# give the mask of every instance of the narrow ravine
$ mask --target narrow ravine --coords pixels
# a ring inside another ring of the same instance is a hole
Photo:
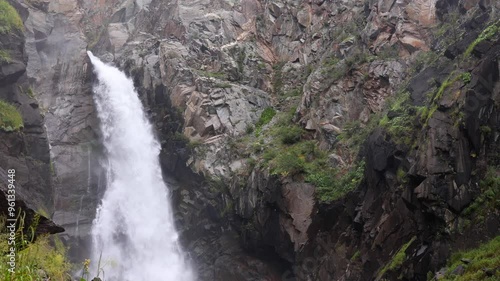
[[[126,75],[116,68],[105,64],[88,52],[99,82],[94,87],[94,97],[103,137],[103,142],[109,162],[107,169],[109,175],[107,187],[92,228],[93,247],[92,258],[93,267],[91,274],[98,273],[110,281],[194,281],[194,276],[178,244],[178,234],[175,228],[167,188],[163,180],[158,157],[160,146],[153,134],[152,126],[145,116],[142,105],[134,88],[133,83]]]

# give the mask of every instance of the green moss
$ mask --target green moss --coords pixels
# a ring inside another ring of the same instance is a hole
[[[0,129],[3,129],[5,131],[14,131],[18,130],[24,126],[22,117],[18,110],[12,105],[8,103],[1,100],[0,101]]]
[[[468,47],[464,54],[465,57],[471,56],[470,55],[477,44],[481,43],[482,41],[491,39],[499,33],[500,29],[500,20],[496,20],[498,21],[494,23],[485,28],[482,32]]]
[[[256,129],[260,128],[265,125],[269,123],[276,114],[276,112],[272,107],[268,107],[263,110],[259,119],[255,125]]]
[[[471,79],[471,74],[468,72],[464,72],[466,73],[462,73],[461,78],[463,83],[466,84],[470,83]]]
[[[465,84],[469,83],[471,78],[470,73],[467,72],[456,75],[452,72],[448,77],[440,86],[437,91],[431,96],[430,101],[428,108],[424,108],[424,109],[420,111],[420,119],[423,124],[427,126],[428,122],[438,108],[439,107],[438,103],[442,98],[447,89],[448,89],[458,81],[462,81]]]
[[[3,34],[11,32],[13,30],[22,30],[23,28],[23,23],[21,18],[18,13],[8,2],[4,0],[0,0],[0,34],[4,33]]]
[[[9,53],[8,52],[4,50],[0,50],[0,63],[5,62],[9,63],[11,61],[11,57]]]
[[[498,268],[500,268],[500,245],[500,236],[498,236],[493,239],[486,243],[485,243],[474,249],[453,254],[449,262],[448,271],[442,281],[467,281],[486,280],[493,281],[498,280]],[[464,265],[465,269],[464,274],[457,276],[450,273],[462,263],[461,260],[466,259],[470,260],[470,264]],[[497,270],[497,274],[489,278],[483,270],[484,269]]]
[[[350,259],[351,262],[358,260],[360,257],[360,251],[358,251],[360,250],[356,251]]]
[[[278,175],[285,176],[293,175],[299,173],[304,172],[306,163],[304,155],[300,154],[299,150],[293,149],[288,149],[290,150],[285,150],[278,154],[276,154],[276,158],[273,159],[272,166],[272,174]]]
[[[387,264],[382,269],[377,276],[382,277],[388,270],[393,271],[399,269],[407,257],[406,255],[406,251],[411,244],[416,240],[416,237],[413,237],[412,239],[402,246],[396,254],[392,257],[391,261]]]

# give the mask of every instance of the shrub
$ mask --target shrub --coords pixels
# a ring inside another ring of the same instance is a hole
[[[361,160],[349,170],[343,173],[331,168],[326,168],[322,165],[310,170],[308,175],[306,177],[306,181],[311,183],[317,187],[317,194],[320,201],[327,202],[339,199],[350,191],[355,189],[361,182],[364,176],[365,162]]]
[[[4,33],[3,34],[11,32],[13,29],[22,30],[23,28],[23,23],[17,11],[5,0],[0,0],[0,34]]]
[[[299,142],[304,131],[302,128],[296,125],[291,125],[293,126],[288,126],[278,127],[274,134],[279,139],[282,144],[289,145]]]
[[[294,149],[289,151],[283,151],[277,155],[273,162],[272,174],[280,175],[285,176],[293,175],[305,171],[305,157],[299,154]]]
[[[17,109],[12,105],[8,103],[1,100],[0,101],[0,128],[6,131],[14,131],[18,130],[23,127],[23,120],[21,115]]]
[[[269,107],[265,108],[261,114],[261,115],[255,126],[256,128],[260,128],[265,125],[269,123],[276,114],[276,112],[272,107]]]

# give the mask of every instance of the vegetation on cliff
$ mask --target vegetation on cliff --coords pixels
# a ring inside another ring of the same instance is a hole
[[[44,280],[65,281],[71,278],[70,273],[71,264],[66,260],[65,248],[60,241],[54,239],[52,244],[48,236],[40,236],[34,239],[34,230],[37,224],[36,221],[29,227],[26,234],[21,230],[24,229],[22,216],[17,220],[22,222],[15,233],[15,245],[10,245],[9,242],[10,233],[6,233],[6,222],[5,217],[1,217],[0,222],[0,280]],[[15,255],[15,268],[14,273],[10,271],[11,267],[9,263],[13,254]],[[10,250],[14,248],[14,253]],[[55,243],[55,246],[50,245]]]
[[[444,278],[439,280],[448,281],[465,281],[488,280],[490,281],[499,280],[500,272],[500,235],[490,241],[483,244],[476,248],[467,251],[463,251],[453,254],[449,262],[448,270],[446,273]]]
[[[4,101],[0,100],[0,129],[4,130],[5,131],[14,131],[18,130],[23,127],[23,120],[21,115],[19,111],[12,105]]]
[[[3,34],[11,32],[13,30],[22,30],[23,28],[23,23],[17,11],[5,0],[0,0],[0,34]]]

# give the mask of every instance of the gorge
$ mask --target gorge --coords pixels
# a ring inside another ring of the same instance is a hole
[[[25,215],[22,229],[34,243],[19,248],[20,255],[50,238],[54,256],[65,256],[77,269],[63,262],[56,268],[41,261],[58,260],[38,257],[34,272],[51,280],[67,280],[67,272],[79,271],[83,261],[93,279],[102,253],[113,253],[120,262],[105,265],[103,280],[170,280],[158,267],[172,266],[172,280],[305,280],[498,280],[500,263],[493,255],[499,250],[500,154],[500,81],[500,1],[491,0],[439,0],[433,1],[357,0],[351,1],[323,0],[301,1],[279,0],[0,0],[0,210],[6,215],[8,169],[16,169],[16,204]],[[5,273],[2,259],[0,280],[9,280]],[[120,110],[125,103],[135,110]]]

